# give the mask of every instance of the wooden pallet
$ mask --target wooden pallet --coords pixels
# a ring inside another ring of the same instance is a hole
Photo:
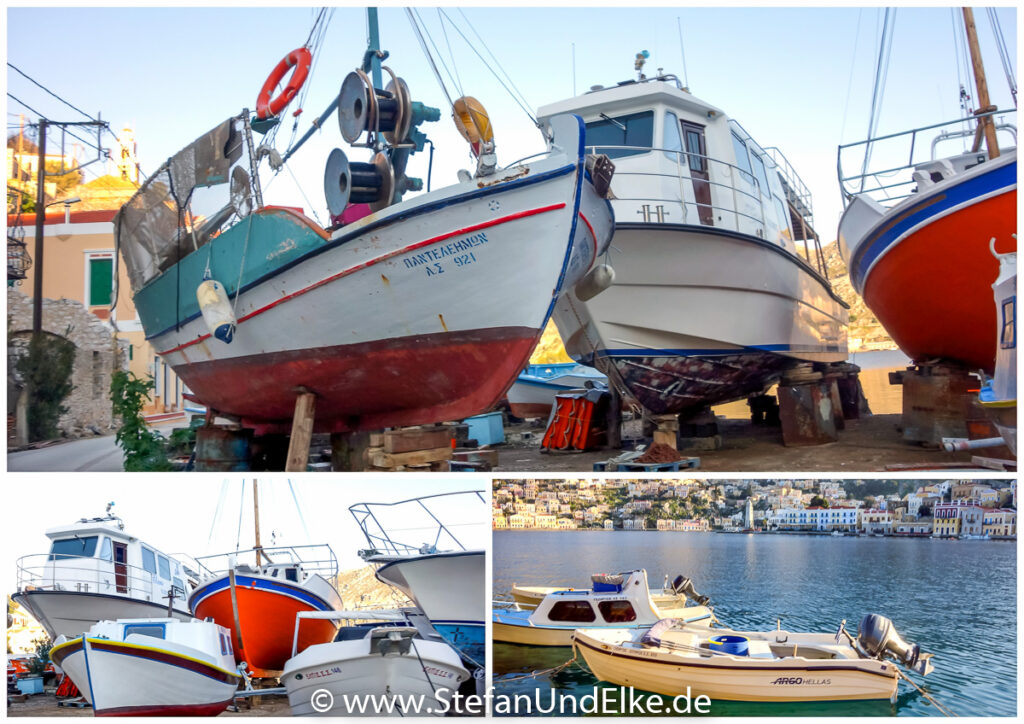
[[[619,462],[612,460],[594,463],[593,470],[597,472],[674,472],[683,469],[699,469],[700,457],[689,457],[678,461],[658,463]]]

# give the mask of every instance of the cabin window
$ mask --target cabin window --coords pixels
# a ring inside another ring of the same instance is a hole
[[[67,539],[55,540],[52,545],[49,560],[56,560],[73,557],[79,557],[92,558],[96,551],[98,540],[97,536],[77,537]]]
[[[286,579],[293,582],[298,582],[298,572],[296,568],[289,568],[285,570],[286,575]]]
[[[161,639],[165,639],[165,624],[126,624],[124,627],[124,637],[126,638],[132,634],[136,634]]]
[[[637,614],[629,601],[603,601],[598,604],[599,611],[607,623],[631,622],[636,620]]]
[[[629,114],[590,122],[586,124],[586,135],[585,146],[597,146],[597,153],[604,153],[612,159],[644,153],[653,147],[653,110],[639,113]],[[636,147],[636,150],[631,150],[623,147]]]
[[[227,634],[220,632],[219,634],[221,647],[221,651],[222,655],[228,656],[233,655],[232,645],[230,638]]]
[[[665,151],[665,155],[672,161],[676,162],[680,160],[680,154],[683,148],[679,121],[675,114],[667,111],[664,118],[664,135],[662,146]]]
[[[699,173],[707,173],[708,165],[706,150],[704,143],[704,138],[702,130],[685,123],[684,128],[690,170]]]
[[[741,177],[745,179],[748,183],[753,184],[753,173],[747,149],[742,139],[733,131],[731,135],[734,147],[736,158],[736,166],[741,170]]]
[[[169,560],[163,556],[158,556],[159,575],[162,579],[169,580],[171,579],[170,570]]]
[[[793,239],[790,231],[789,216],[784,203],[779,197],[773,194],[773,198],[780,231],[780,236],[778,240],[780,245],[785,245],[785,241]]]
[[[764,164],[761,158],[756,153],[751,155],[755,176],[760,186],[760,191],[763,196],[768,196],[770,193],[767,177]]]
[[[155,574],[157,571],[155,555],[153,551],[145,547],[142,547],[142,557],[143,569],[151,574]]]
[[[113,561],[113,556],[111,540],[107,537],[103,537],[101,547],[99,558],[106,561]]]
[[[183,581],[177,577],[173,577],[173,587],[176,589],[175,594],[177,596],[183,596],[185,592],[185,587]]]
[[[1002,320],[1000,340],[1000,346],[1004,349],[1010,349],[1015,348],[1015,296],[1005,300],[1002,304]]]
[[[593,622],[597,619],[595,613],[588,601],[560,601],[553,606],[549,614],[549,618],[554,621],[577,622]]]

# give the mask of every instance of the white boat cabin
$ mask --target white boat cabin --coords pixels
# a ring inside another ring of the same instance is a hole
[[[617,226],[640,223],[712,227],[762,239],[796,253],[794,239],[814,239],[810,193],[777,148],[763,149],[737,122],[727,117],[721,110],[691,95],[673,75],[659,75],[653,78],[623,82],[611,87],[594,86],[587,94],[541,107],[537,115],[541,122],[560,113],[576,113],[585,121],[587,152],[608,155],[617,166],[611,185]]]
[[[185,568],[181,562],[133,536],[124,532],[124,525],[120,518],[108,516],[103,518],[84,518],[72,524],[48,529],[45,534],[52,541],[49,553],[26,556],[18,560],[19,590],[36,589],[121,596],[167,605],[172,589],[175,602],[182,602],[195,584],[193,573]]]
[[[529,617],[530,625],[555,625],[574,624],[603,625],[626,624],[656,620],[660,617],[650,598],[645,571],[639,570],[628,573],[609,575],[599,574],[592,576],[592,589],[555,591],[548,594],[537,606]]]
[[[91,627],[88,634],[89,638],[99,638],[130,643],[143,646],[152,646],[187,654],[190,650],[203,653],[208,660],[230,671],[235,670],[231,631],[213,622],[195,619],[184,621],[172,618],[140,618],[98,622]],[[147,642],[147,638],[158,640],[165,643]]]

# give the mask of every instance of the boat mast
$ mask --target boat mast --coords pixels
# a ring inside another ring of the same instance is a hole
[[[996,109],[991,106],[972,8],[968,7],[962,7],[967,38],[974,72],[979,106],[975,113],[985,113]],[[986,116],[979,119],[978,135],[974,145],[974,151],[980,146],[980,133],[984,133],[989,159],[994,159],[1000,155],[992,116]]]
[[[256,564],[258,568],[261,564],[261,546],[260,539],[259,516],[258,485],[257,480],[254,479],[253,484],[254,508],[255,532],[255,545],[254,549],[256,554]]]
[[[367,10],[368,36],[368,47],[364,59],[364,71],[370,74],[375,88],[382,88],[382,82],[381,61],[378,16],[378,9],[370,6]]]

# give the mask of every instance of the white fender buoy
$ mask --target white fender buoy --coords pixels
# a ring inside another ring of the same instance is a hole
[[[575,293],[579,300],[583,301],[587,301],[611,286],[615,278],[615,271],[610,265],[602,264],[595,267],[591,270],[575,285],[574,289]]]
[[[197,301],[204,320],[211,334],[225,343],[231,343],[236,327],[236,322],[226,290],[217,280],[208,279],[203,281],[196,290]]]

